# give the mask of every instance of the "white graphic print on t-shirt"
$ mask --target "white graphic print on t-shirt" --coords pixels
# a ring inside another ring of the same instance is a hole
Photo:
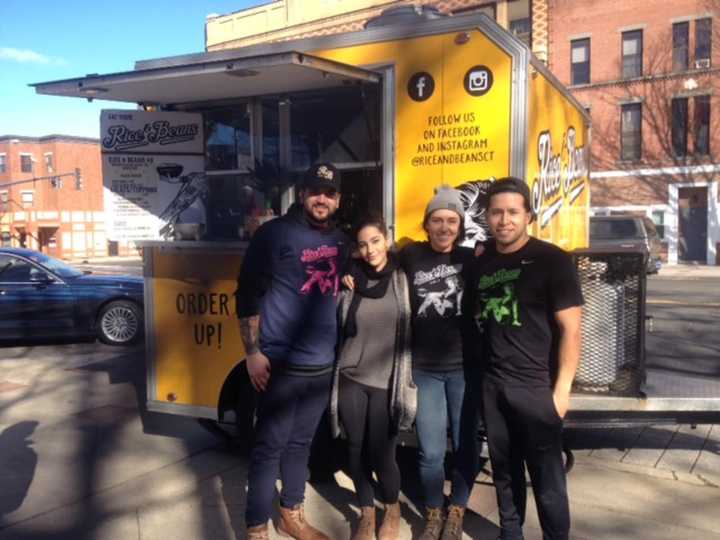
[[[463,290],[463,283],[460,274],[462,270],[462,264],[450,265],[441,264],[427,272],[423,271],[416,272],[413,279],[418,295],[422,300],[417,313],[417,317],[428,317],[434,314],[443,317],[461,316],[461,309]]]

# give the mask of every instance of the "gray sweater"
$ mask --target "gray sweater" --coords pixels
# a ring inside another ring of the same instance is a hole
[[[380,298],[371,298],[363,297],[358,306],[356,318],[357,335],[345,338],[342,349],[339,353],[339,367],[341,375],[369,387],[388,390],[391,378],[398,316],[398,309],[394,287],[391,283],[387,288],[384,296]],[[374,282],[370,281],[367,285],[372,286]]]
[[[417,389],[412,379],[411,336],[411,314],[409,293],[407,279],[403,271],[399,269],[392,274],[391,286],[387,288],[395,296],[397,320],[395,326],[395,337],[393,345],[392,365],[389,380],[390,402],[389,409],[391,424],[395,432],[412,430],[417,408]],[[340,333],[337,350],[341,352],[335,362],[330,407],[331,428],[334,437],[342,436],[343,432],[340,422],[338,411],[339,377],[343,365],[344,345],[342,329],[347,319],[348,310],[352,301],[353,291],[343,291],[338,310]],[[358,326],[363,322],[358,318]],[[358,328],[358,336],[363,332]]]

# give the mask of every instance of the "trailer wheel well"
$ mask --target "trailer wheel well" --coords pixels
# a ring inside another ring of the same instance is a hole
[[[250,381],[244,360],[241,360],[232,370],[226,379],[221,390],[218,405],[218,419],[220,423],[234,424],[234,439],[241,449],[249,450],[251,446],[257,395]]]
[[[224,415],[228,412],[235,411],[240,393],[247,388],[252,388],[248,375],[244,359],[242,359],[231,371],[223,384],[218,401],[218,418],[220,422],[224,422]]]

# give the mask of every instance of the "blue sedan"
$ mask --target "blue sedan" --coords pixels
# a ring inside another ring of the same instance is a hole
[[[125,345],[137,342],[143,336],[143,281],[141,277],[125,276],[101,276],[89,275],[58,260],[32,250],[17,248],[0,248],[0,340],[20,340],[46,338],[95,336],[105,343],[113,345]]]

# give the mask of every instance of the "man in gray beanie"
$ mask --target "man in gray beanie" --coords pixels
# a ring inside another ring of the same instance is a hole
[[[400,252],[401,265],[407,274],[411,291],[413,378],[418,388],[418,405],[416,424],[420,451],[419,470],[426,511],[426,521],[421,540],[460,540],[465,509],[478,468],[478,452],[476,437],[478,423],[477,410],[471,393],[465,394],[466,380],[470,383],[478,369],[479,360],[472,352],[472,346],[480,342],[471,319],[464,317],[462,307],[466,275],[474,256],[472,249],[458,246],[464,236],[464,209],[459,191],[444,185],[438,188],[426,208],[423,223],[428,238],[427,242],[412,242]],[[445,479],[444,460],[446,449],[448,424],[450,428],[454,458],[454,466],[451,474],[452,488],[449,507],[445,518],[443,487]]]

